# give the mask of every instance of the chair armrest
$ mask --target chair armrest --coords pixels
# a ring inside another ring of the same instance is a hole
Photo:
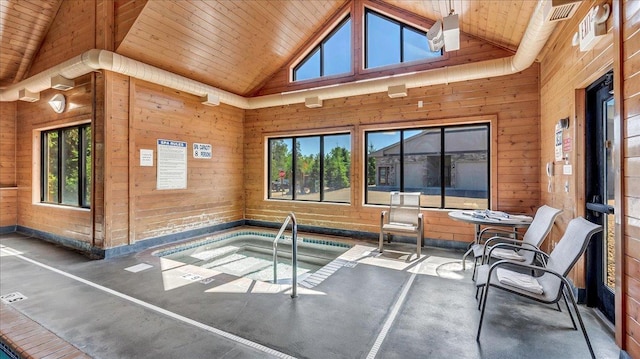
[[[388,212],[388,210],[387,212],[386,210],[381,212],[380,223],[380,228],[382,231],[382,226],[384,225],[386,216]]]
[[[545,261],[549,258],[549,255],[545,252],[539,249],[532,245],[529,245],[534,248],[529,248],[526,246],[521,246],[515,245],[508,243],[498,243],[490,248],[488,255],[486,252],[486,245],[485,248],[485,253],[483,254],[486,258],[490,258],[493,250],[497,248],[510,248],[516,250],[521,250],[533,252],[542,256]],[[521,264],[523,263],[517,262]]]
[[[490,238],[485,241],[485,246],[489,246],[492,245],[492,242],[505,243],[510,243],[515,245],[520,244],[524,244],[524,240],[520,240],[512,238],[497,236],[495,236]]]

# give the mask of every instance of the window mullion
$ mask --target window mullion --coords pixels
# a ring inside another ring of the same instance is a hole
[[[63,131],[58,129],[58,141],[57,148],[58,146],[57,161],[57,173],[58,177],[57,186],[58,189],[57,194],[57,203],[62,203],[62,192],[63,188],[62,184],[64,179],[63,176],[63,163],[62,159],[63,153],[63,144],[65,139],[63,136]]]
[[[325,181],[324,170],[324,142],[325,136],[320,136],[320,140],[319,163],[319,184],[320,202],[324,202],[324,185]]]
[[[400,175],[400,191],[403,192],[404,190],[404,137],[405,131],[403,130],[404,131],[400,131],[400,169],[399,167]]]
[[[444,169],[445,163],[445,129],[441,127],[440,132],[440,141],[441,145],[440,152],[440,181],[441,201],[440,208],[445,208],[445,199],[446,195],[445,190],[446,190],[445,175],[445,167]]]
[[[292,137],[292,170],[290,186],[292,193],[292,200],[296,200],[297,198],[296,183],[297,161],[297,155],[298,157],[297,148],[297,137]]]

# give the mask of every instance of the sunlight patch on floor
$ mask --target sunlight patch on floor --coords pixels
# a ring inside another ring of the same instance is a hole
[[[238,278],[238,279],[216,286],[205,291],[208,293],[225,293],[248,294],[291,294],[291,285],[285,284],[276,284],[254,280],[247,278]],[[298,286],[297,293],[305,295],[326,295],[326,293]]]
[[[411,273],[416,273],[416,274],[433,276],[451,279],[459,280],[464,278],[464,271],[462,268],[462,264],[461,260],[444,257],[434,256],[430,256],[420,263],[422,264],[414,267],[407,270]]]

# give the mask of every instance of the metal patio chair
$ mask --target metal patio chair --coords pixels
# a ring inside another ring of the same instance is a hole
[[[421,248],[423,244],[424,223],[422,214],[420,211],[420,192],[390,192],[390,206],[388,211],[382,211],[381,216],[380,223],[379,246],[378,250],[382,254],[385,236],[389,235],[388,242],[391,242],[391,235],[407,235],[416,236],[417,245],[416,246],[416,254],[419,259],[421,252]]]
[[[490,248],[497,243],[510,243],[515,245],[538,249],[550,232],[556,219],[563,210],[544,205],[537,210],[533,220],[521,240],[503,235],[497,235],[492,237],[481,243],[473,244],[472,248],[474,256],[474,270],[471,278],[475,278],[477,264],[479,260],[482,264],[489,263],[490,258],[499,259],[507,259],[519,261],[528,264],[532,264],[536,256],[535,252],[527,251],[522,251],[518,248],[501,248],[492,252],[491,257],[487,256]],[[513,235],[513,232],[502,231],[509,235]]]
[[[546,257],[546,266],[541,266],[506,260],[499,261],[490,266],[486,265],[478,267],[478,277],[475,285],[484,289],[481,299],[481,311],[476,340],[480,339],[482,325],[487,305],[491,303],[488,299],[489,288],[493,287],[543,303],[558,304],[563,297],[575,330],[576,324],[567,301],[568,296],[571,302],[592,358],[596,358],[589,339],[570,284],[566,277],[585,250],[590,240],[594,234],[602,230],[602,226],[592,223],[581,217],[578,217],[570,221],[564,234],[551,253],[547,255],[540,250],[524,248],[520,249],[531,251]],[[528,274],[510,271],[517,268],[532,272],[543,273],[538,277]],[[513,245],[504,243],[494,246],[493,250],[498,247],[508,247]],[[502,277],[499,270],[503,271]],[[508,283],[507,279],[512,279]]]

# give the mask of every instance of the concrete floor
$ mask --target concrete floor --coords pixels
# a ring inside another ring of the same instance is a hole
[[[0,235],[0,295],[18,291],[29,298],[10,305],[94,358],[263,358],[270,357],[331,358],[587,358],[589,354],[581,332],[572,330],[569,314],[495,290],[488,298],[497,305],[488,308],[480,342],[475,340],[479,316],[470,266],[463,272],[461,265],[462,252],[425,247],[421,260],[407,263],[400,255],[392,251],[376,257],[373,242],[361,242],[346,254],[345,259],[356,266],[342,267],[317,286],[309,289],[299,288],[299,297],[292,300],[283,288],[258,282],[242,282],[229,275],[217,274],[209,284],[179,278],[180,269],[151,255],[149,251],[126,257],[106,260],[90,260],[83,255],[43,241],[16,234]],[[597,358],[619,358],[619,352],[610,330],[590,308],[580,307]],[[135,273],[124,269],[142,263],[150,264],[151,268]],[[396,249],[410,251],[414,246],[398,244]]]

